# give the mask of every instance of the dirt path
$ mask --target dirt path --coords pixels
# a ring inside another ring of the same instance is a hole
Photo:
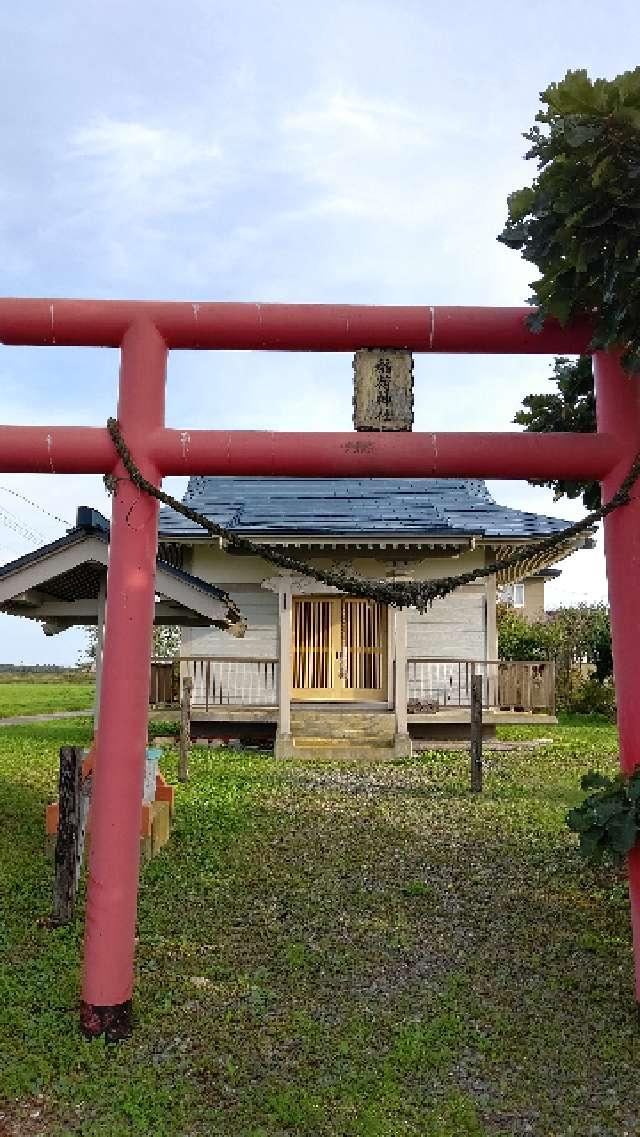
[[[92,707],[85,710],[71,710],[36,714],[32,715],[22,715],[0,718],[0,727],[50,721],[60,719],[85,717],[90,716],[94,713]]]

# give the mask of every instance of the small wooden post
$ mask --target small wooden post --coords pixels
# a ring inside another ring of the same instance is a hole
[[[188,778],[188,758],[190,743],[190,713],[191,697],[193,681],[191,677],[185,677],[182,682],[181,715],[180,744],[180,752],[178,777],[181,782],[186,782]]]
[[[57,924],[64,924],[69,922],[73,914],[78,875],[78,858],[81,800],[81,777],[83,749],[74,747],[61,747],[60,753],[59,796],[59,818],[55,852],[55,868],[53,910],[53,921]]]
[[[475,793],[481,793],[483,783],[482,748],[482,675],[473,673],[471,679],[471,740],[470,744],[471,758],[471,790]]]

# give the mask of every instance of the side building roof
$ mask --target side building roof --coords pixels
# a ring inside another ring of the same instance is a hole
[[[76,624],[94,624],[100,615],[99,596],[107,575],[109,536],[109,522],[96,510],[82,506],[77,509],[76,525],[64,535],[0,567],[0,611],[42,621],[48,634],[54,634]],[[243,622],[240,612],[224,590],[159,558],[157,559],[155,621],[160,624],[177,623],[187,626],[216,626],[242,635]]]

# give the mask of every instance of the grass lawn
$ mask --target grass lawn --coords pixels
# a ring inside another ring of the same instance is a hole
[[[64,711],[86,710],[91,707],[94,695],[94,682],[60,681],[56,682],[39,680],[31,681],[14,681],[0,682],[0,719],[8,717]]]
[[[72,720],[0,731],[0,1114],[0,1134],[180,1137],[334,1137],[620,1137],[640,1134],[640,1031],[633,1004],[631,947],[625,882],[611,870],[585,867],[562,820],[584,770],[614,768],[615,730],[607,725],[544,727],[554,742],[548,749],[486,755],[486,794],[473,801],[468,792],[467,757],[459,752],[384,765],[277,762],[266,756],[193,749],[190,785],[179,788],[173,841],[143,872],[140,906],[135,1036],[119,1047],[81,1041],[76,1028],[82,922],[52,932],[38,920],[50,910],[51,866],[42,855],[42,810],[54,785],[58,745],[86,740],[89,722]],[[175,777],[175,756],[168,755],[165,772]]]

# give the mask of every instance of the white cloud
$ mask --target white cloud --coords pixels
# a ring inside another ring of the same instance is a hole
[[[436,171],[436,152],[446,134],[450,143],[460,136],[460,123],[417,114],[403,103],[367,98],[361,91],[345,93],[314,93],[299,110],[283,114],[281,125],[283,156],[289,169],[311,188],[313,195],[304,212],[320,216],[334,214],[384,221],[393,225],[412,226],[418,221],[429,221],[448,204],[443,189],[455,192],[461,182]]]
[[[71,137],[68,156],[70,161],[84,165],[85,186],[93,184],[93,194],[120,212],[133,210],[150,218],[167,213],[179,213],[183,210],[207,203],[212,189],[219,179],[222,156],[220,145],[212,140],[192,135],[188,131],[171,127],[151,125],[147,122],[119,120],[104,115],[75,131]]]
[[[309,236],[315,253],[314,275],[330,282],[335,298],[346,294],[373,302],[435,301],[439,303],[523,303],[530,291],[531,267],[495,240],[505,221],[507,193],[526,179],[517,131],[509,148],[490,121],[479,136],[475,114],[468,108],[444,108],[429,101],[374,97],[354,82],[335,91],[322,86],[311,90],[295,110],[282,112],[272,162],[284,168],[295,192],[280,212],[279,227],[290,235],[287,248],[292,272],[297,268],[292,233],[299,248],[309,249]],[[308,255],[302,273],[308,276]]]

